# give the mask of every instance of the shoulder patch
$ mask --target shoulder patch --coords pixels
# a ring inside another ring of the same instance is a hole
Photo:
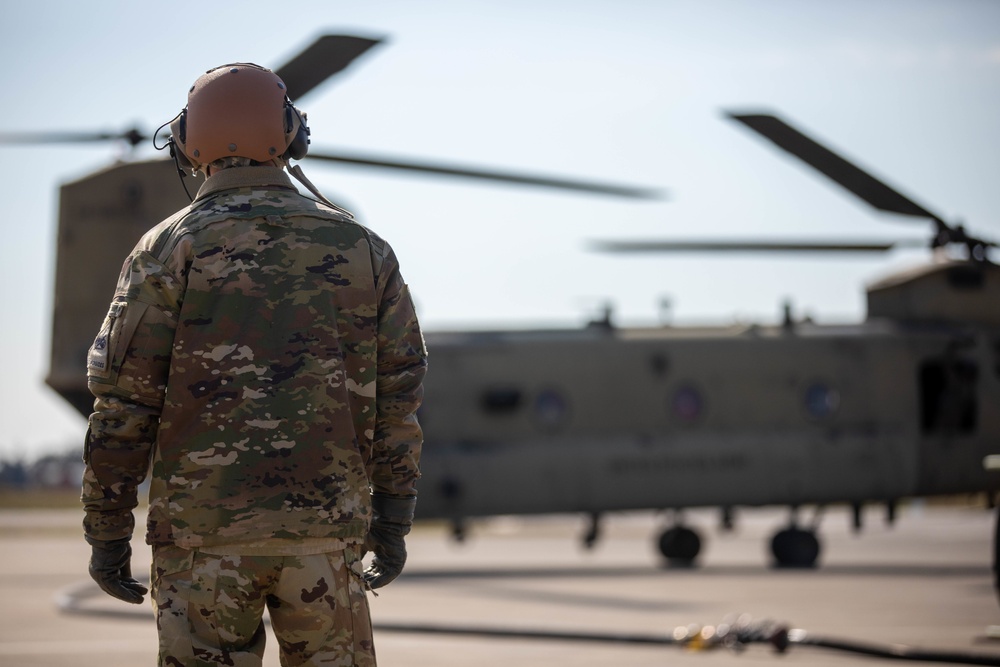
[[[109,377],[111,365],[110,360],[110,353],[112,333],[116,323],[121,317],[126,307],[126,303],[117,301],[112,303],[101,329],[97,335],[87,355],[87,374],[92,377],[103,378]]]

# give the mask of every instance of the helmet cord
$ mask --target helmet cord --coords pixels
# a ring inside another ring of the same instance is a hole
[[[353,218],[353,216],[350,212],[335,204],[325,197],[305,175],[302,170],[300,165],[291,166],[287,165],[288,172],[293,176],[313,194],[317,199],[341,213]]]
[[[160,131],[176,119],[176,117],[160,126],[154,133],[152,140],[154,149],[159,150],[163,150],[169,147],[169,155],[173,160],[180,179],[181,184],[190,202],[194,200],[186,185],[185,179],[186,175],[185,171],[181,168],[177,154],[177,148],[172,135],[167,139],[166,143],[161,146],[157,146],[157,137]]]

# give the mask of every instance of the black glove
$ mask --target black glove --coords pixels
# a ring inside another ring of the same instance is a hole
[[[411,527],[417,497],[402,497],[383,494],[373,494],[372,501],[374,517],[364,544],[365,550],[375,553],[371,564],[364,573],[365,580],[371,589],[376,589],[387,585],[399,576],[404,566],[407,556],[404,539]]]
[[[92,553],[89,566],[89,573],[103,591],[111,596],[129,603],[140,604],[148,589],[132,577],[130,561],[132,552],[129,538],[107,541],[94,540],[88,537],[87,541],[92,545]]]

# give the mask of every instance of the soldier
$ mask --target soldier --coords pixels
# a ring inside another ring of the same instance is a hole
[[[96,398],[86,438],[83,489],[85,537],[93,549],[89,572],[107,594],[137,604],[148,590],[130,575],[130,557],[138,485],[150,474],[147,540],[153,551],[151,586],[159,629],[159,665],[261,665],[264,648],[263,609],[268,609],[283,665],[375,665],[366,590],[386,585],[400,573],[406,557],[404,541],[413,517],[422,434],[415,415],[421,400],[426,351],[410,296],[390,245],[321,196],[295,166],[289,168],[317,198],[300,195],[283,169],[306,154],[309,130],[277,74],[256,65],[239,63],[210,70],[191,87],[187,106],[171,124],[171,151],[180,164],[208,176],[191,205],[148,231],[125,261],[108,315],[88,355],[88,386]],[[360,563],[365,550],[375,554],[367,571]]]

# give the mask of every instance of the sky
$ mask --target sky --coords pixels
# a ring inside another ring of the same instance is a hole
[[[929,238],[931,223],[875,211],[722,115],[731,110],[774,112],[949,221],[961,220],[976,234],[1000,241],[1000,4],[991,0],[548,0],[306,1],[282,12],[261,1],[163,4],[100,0],[84,3],[40,0],[0,8],[0,130],[153,130],[181,110],[190,84],[206,69],[237,60],[278,67],[321,34],[354,34],[384,42],[295,104],[308,113],[314,149],[351,150],[645,186],[665,191],[661,201],[634,201],[302,161],[304,170],[326,195],[349,208],[396,249],[426,330],[581,326],[610,305],[615,324],[642,326],[777,322],[784,300],[822,324],[863,320],[867,282],[930,258],[920,249],[870,256],[611,255],[593,252],[588,243],[598,239],[795,238],[896,240]],[[123,147],[111,143],[80,146],[0,147],[0,181],[6,185],[0,286],[3,296],[6,381],[0,385],[0,458],[32,458],[81,446],[86,422],[43,382],[48,366],[59,186],[126,156]],[[132,158],[152,158],[156,152],[144,145]]]

